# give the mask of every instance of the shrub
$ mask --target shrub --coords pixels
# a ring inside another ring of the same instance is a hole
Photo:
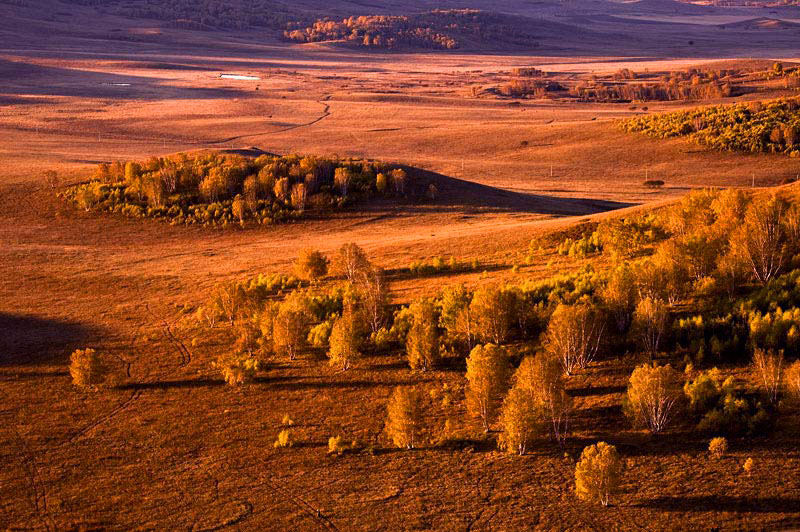
[[[212,365],[216,370],[218,370],[226,383],[231,386],[238,386],[244,384],[253,380],[257,372],[260,368],[260,363],[256,358],[241,354],[231,353],[229,354],[220,356]]]
[[[330,320],[326,320],[312,327],[309,332],[307,339],[308,343],[314,347],[321,348],[329,345],[329,342],[332,331],[333,324]]]
[[[752,473],[754,466],[754,462],[752,458],[748,457],[745,461],[743,465],[743,470],[745,474],[749,477],[753,474]]]
[[[575,471],[576,495],[583,500],[593,502],[599,502],[604,506],[608,506],[611,496],[619,491],[623,468],[623,463],[615,447],[604,442],[600,442],[584,449]]]
[[[69,371],[73,381],[74,385],[85,390],[96,389],[105,383],[109,374],[109,369],[99,355],[94,349],[87,348],[82,350],[75,350],[70,357],[70,362]]]
[[[467,370],[466,375],[467,383],[466,392],[467,408],[469,413],[480,420],[485,432],[488,432],[507,387],[510,368],[506,351],[501,347],[491,344],[474,347],[467,359]]]
[[[387,406],[387,413],[386,430],[389,437],[398,448],[412,449],[419,443],[422,426],[422,395],[420,391],[412,387],[396,387],[393,392]]]
[[[689,408],[691,412],[702,415],[708,411],[716,407],[726,395],[731,394],[735,391],[733,378],[729,377],[723,381],[721,373],[716,367],[708,371],[700,373],[694,380],[687,381],[684,386],[684,392],[689,402]]]
[[[275,441],[273,446],[276,448],[284,448],[293,446],[293,441],[291,437],[291,433],[289,429],[285,429],[280,432],[276,441]]]
[[[316,250],[306,249],[301,252],[294,264],[294,272],[299,278],[315,282],[324,277],[328,271],[328,259],[320,252]]]
[[[627,389],[627,393],[623,406],[624,411],[634,425],[645,427],[653,433],[658,433],[665,429],[674,413],[676,404],[680,397],[680,387],[678,375],[669,365],[664,366],[650,365],[645,364],[636,368],[631,375]]]
[[[718,460],[722,458],[727,452],[728,448],[728,442],[726,438],[722,437],[716,437],[711,439],[708,448],[710,455],[714,458]]]
[[[752,402],[745,397],[741,397],[734,393],[728,393],[721,398],[719,404],[704,415],[697,426],[699,431],[710,434],[726,434],[730,435],[751,434],[764,434],[772,428],[774,421],[773,415],[760,404]]]
[[[328,441],[328,454],[334,454],[341,455],[350,450],[354,449],[356,442],[346,442],[342,436],[331,436]]]
[[[284,415],[282,419],[281,424],[281,425],[286,427],[290,427],[295,424],[294,423],[288,413]]]

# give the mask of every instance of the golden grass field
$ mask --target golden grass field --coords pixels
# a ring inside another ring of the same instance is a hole
[[[480,438],[458,451],[431,447],[411,452],[394,451],[381,441],[386,400],[393,386],[404,383],[463,384],[463,367],[421,374],[408,371],[401,354],[367,357],[348,373],[336,373],[313,353],[290,365],[278,365],[244,390],[231,391],[208,367],[223,346],[211,336],[191,345],[191,331],[180,325],[181,305],[197,306],[217,281],[288,270],[300,250],[311,247],[332,254],[342,243],[358,242],[378,265],[395,269],[438,255],[481,260],[492,279],[542,277],[570,264],[551,255],[516,272],[531,239],[619,209],[640,209],[674,200],[696,187],[771,187],[800,174],[796,158],[711,152],[684,140],[661,141],[621,132],[615,121],[643,111],[640,106],[531,100],[512,106],[507,99],[470,97],[469,86],[493,83],[514,66],[533,66],[578,77],[630,68],[669,71],[732,57],[712,47],[686,56],[610,48],[610,52],[569,54],[393,53],[365,52],[321,44],[289,45],[249,34],[188,32],[112,17],[96,20],[142,39],[116,40],[90,26],[70,33],[57,21],[38,29],[32,18],[16,17],[13,3],[0,7],[0,249],[0,528],[35,530],[682,530],[767,530],[800,526],[800,460],[796,416],[786,418],[778,436],[733,446],[725,461],[708,461],[706,441],[682,429],[654,439],[628,427],[618,407],[632,360],[607,357],[569,385],[579,399],[575,431],[564,452],[546,441],[525,458],[503,454]],[[434,204],[373,204],[319,219],[266,228],[220,230],[189,228],[80,212],[59,201],[41,178],[44,170],[57,169],[65,184],[86,180],[97,163],[204,149],[241,150],[252,146],[268,152],[355,156],[401,163],[431,172],[441,194]],[[573,497],[574,463],[582,447],[601,438],[615,442],[629,461],[625,490],[610,509],[591,506]],[[95,395],[75,392],[66,368],[70,351],[89,346],[118,356],[130,383]],[[404,302],[455,281],[484,282],[487,277],[477,272],[453,277],[390,277],[395,302]],[[333,457],[326,455],[327,438],[336,434],[378,446],[376,452]],[[295,419],[299,444],[290,449],[272,449],[284,413]],[[792,61],[787,48],[761,46],[757,56]],[[689,107],[697,103],[649,103],[647,113]],[[183,358],[164,326],[170,323],[192,356]],[[741,475],[741,462],[751,455],[758,465],[751,479]],[[222,73],[259,76],[258,82],[220,79]],[[646,178],[666,181],[657,192],[642,185]],[[445,414],[432,411],[431,425],[442,426]]]

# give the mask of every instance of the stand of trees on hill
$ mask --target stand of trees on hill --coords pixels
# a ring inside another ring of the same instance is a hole
[[[256,368],[250,361],[293,360],[302,353],[316,350],[327,354],[332,365],[341,370],[353,368],[366,353],[404,352],[411,370],[434,371],[447,359],[466,358],[465,403],[469,419],[484,431],[501,427],[500,445],[511,452],[524,454],[534,439],[546,437],[563,444],[569,433],[573,405],[568,382],[599,358],[624,350],[640,353],[641,364],[632,372],[623,408],[632,425],[659,434],[680,423],[693,423],[697,431],[714,435],[762,434],[773,426],[780,397],[797,393],[800,341],[800,208],[785,197],[706,190],[695,192],[673,207],[632,219],[609,220],[597,228],[593,253],[607,254],[612,266],[600,272],[588,267],[572,274],[516,284],[489,284],[472,289],[459,284],[405,306],[392,306],[384,272],[354,243],[343,247],[330,261],[318,253],[303,252],[295,270],[310,283],[281,276],[220,284],[197,313],[201,323],[215,327],[223,323],[234,349],[221,363],[223,367]],[[725,377],[715,367],[750,362],[756,395]],[[420,421],[403,421],[414,425],[413,435],[391,437],[401,446],[421,445]],[[389,410],[425,412],[416,402]],[[306,265],[312,262],[321,266],[312,273]]]
[[[299,24],[283,33],[287,40],[298,42],[346,41],[359,46],[392,49],[401,47],[447,49],[461,48],[464,38],[479,42],[501,43],[530,46],[535,44],[535,37],[510,16],[469,9],[453,9],[449,10],[434,10],[429,12],[405,16],[362,16],[345,18],[340,21],[330,20],[318,20],[308,27]]]
[[[236,223],[243,225],[248,223],[269,224],[298,218],[310,211],[318,212],[342,207],[374,195],[404,197],[412,192],[412,182],[405,170],[375,161],[291,155],[287,156],[262,155],[256,158],[211,153],[195,155],[180,154],[173,157],[152,158],[143,163],[131,162],[99,165],[92,181],[68,188],[59,195],[81,208],[118,213],[132,217],[148,217],[165,219],[175,224],[225,226]]]
[[[760,437],[775,429],[777,417],[800,401],[800,208],[791,192],[750,194],[737,190],[695,190],[677,204],[650,213],[604,221],[580,239],[594,243],[572,256],[604,255],[602,271],[587,266],[573,273],[512,284],[488,283],[472,288],[456,284],[405,305],[392,304],[386,273],[356,244],[345,244],[330,258],[316,250],[304,250],[295,263],[295,276],[275,275],[219,283],[189,321],[197,337],[212,337],[217,358],[210,367],[231,386],[244,386],[273,364],[290,365],[306,354],[325,356],[338,373],[359,366],[365,357],[393,353],[404,355],[410,371],[434,373],[460,360],[465,368],[463,387],[404,385],[395,389],[386,403],[385,442],[402,449],[455,445],[458,438],[452,424],[460,415],[467,434],[497,439],[498,448],[523,456],[541,439],[563,447],[570,439],[576,408],[573,386],[583,387],[595,361],[610,358],[630,371],[621,407],[630,427],[657,435],[679,429],[714,439],[709,451],[715,456],[725,455],[720,437]],[[576,496],[605,505],[620,486],[625,462],[614,447],[601,442],[585,449],[575,471]],[[101,354],[88,349],[72,354],[70,372],[76,384],[85,391],[100,389],[110,374]],[[340,454],[357,450],[360,444],[333,435],[329,452]],[[275,447],[288,449],[294,441],[286,428]],[[734,379],[730,368],[747,366],[746,379]],[[443,413],[447,420],[443,429],[433,426]]]
[[[800,101],[796,98],[789,98],[770,101],[708,107],[685,111],[635,117],[622,122],[622,127],[629,132],[641,132],[654,137],[665,138],[686,136],[699,143],[718,150],[755,152],[782,153],[795,157],[800,155]]]

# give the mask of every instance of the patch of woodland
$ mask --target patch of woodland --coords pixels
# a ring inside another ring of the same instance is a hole
[[[437,10],[417,14],[393,16],[355,16],[339,20],[321,19],[308,26],[297,24],[283,33],[286,40],[297,42],[313,42],[342,41],[356,46],[382,49],[421,48],[450,50],[463,47],[465,41],[482,43],[533,46],[537,45],[535,36],[516,19],[507,15],[471,9]]]
[[[784,98],[770,101],[706,107],[691,110],[635,117],[624,121],[622,125],[625,131],[642,133],[657,138],[687,137],[693,141],[716,150],[785,154],[795,157],[800,156],[800,98]]]
[[[295,220],[309,215],[322,216],[329,212],[375,198],[415,198],[421,194],[430,196],[429,189],[418,194],[416,181],[400,167],[375,161],[332,157],[261,155],[257,157],[212,152],[191,155],[183,154],[167,157],[153,157],[144,162],[129,161],[100,164],[90,181],[67,188],[58,195],[81,209],[121,214],[128,217],[162,219],[174,224],[221,226],[257,224],[263,225]]]

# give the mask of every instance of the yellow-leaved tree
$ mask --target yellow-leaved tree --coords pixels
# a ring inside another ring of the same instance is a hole
[[[358,316],[351,305],[346,305],[341,316],[334,321],[329,340],[329,349],[328,354],[331,366],[336,366],[343,370],[348,370],[356,359],[361,356],[360,347],[363,334],[362,330],[363,328]]]
[[[662,366],[645,364],[634,369],[630,377],[626,397],[623,404],[623,410],[635,426],[644,426],[653,433],[661,432],[668,424],[675,412],[676,404],[682,395],[682,388],[678,373],[669,365]]]
[[[387,406],[386,432],[389,437],[398,448],[412,449],[419,445],[423,428],[422,417],[422,410],[423,394],[417,389],[410,386],[402,386],[394,389]]]
[[[409,309],[412,316],[412,324],[406,339],[406,350],[409,364],[412,369],[429,370],[439,361],[439,334],[437,326],[437,320],[434,302],[426,298],[413,303]]]
[[[611,495],[619,491],[619,487],[622,479],[623,463],[615,447],[604,442],[598,442],[597,444],[586,447],[583,451],[575,471],[576,495],[583,500],[593,502],[600,502],[604,507],[609,504]]]
[[[480,421],[485,432],[489,431],[491,424],[496,417],[498,408],[507,389],[510,370],[507,352],[503,348],[493,344],[475,346],[467,359],[467,370],[466,375],[467,383],[466,392],[467,408],[469,413]]]

